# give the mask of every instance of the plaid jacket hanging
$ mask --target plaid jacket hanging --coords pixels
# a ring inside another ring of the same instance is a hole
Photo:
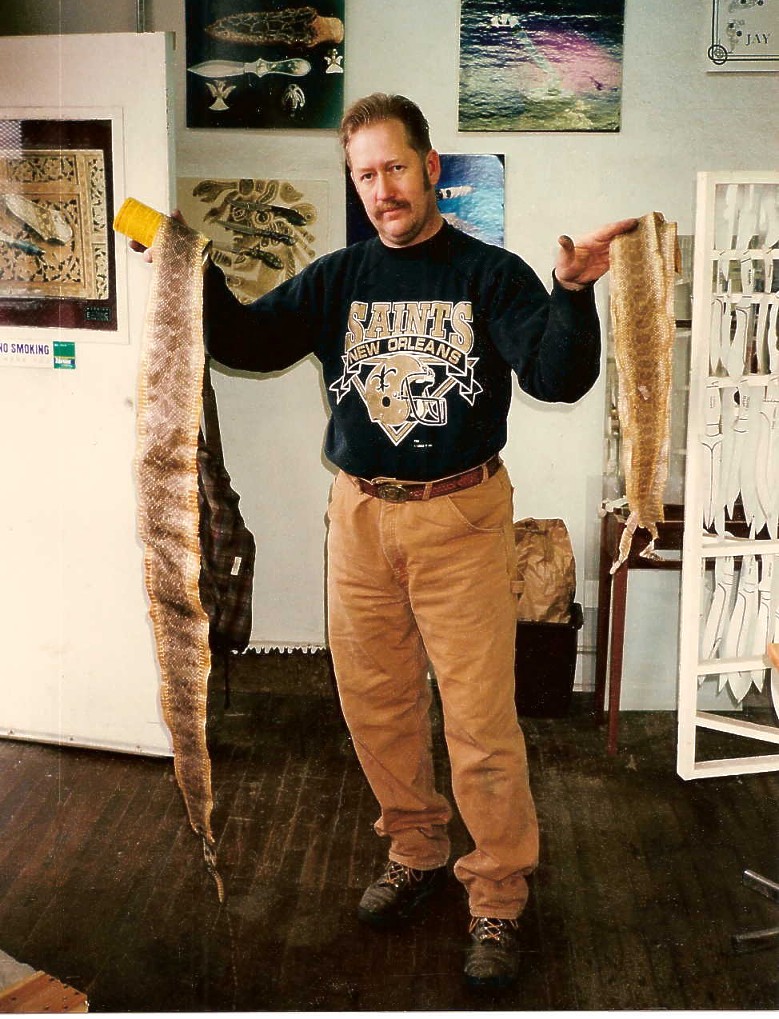
[[[251,636],[253,579],[256,549],[254,537],[246,525],[239,510],[239,497],[232,487],[230,477],[224,464],[215,397],[210,376],[210,366],[206,364],[203,386],[203,410],[205,430],[199,432],[197,453],[201,559],[200,586],[201,603],[209,619],[209,642],[212,650],[244,652]]]

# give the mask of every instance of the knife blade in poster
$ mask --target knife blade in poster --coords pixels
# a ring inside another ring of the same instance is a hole
[[[239,61],[216,59],[209,60],[189,67],[189,71],[199,76],[215,79],[240,76],[246,74],[250,74],[260,78],[270,74],[278,74],[290,76],[305,76],[311,71],[312,65],[307,61],[301,58],[292,58],[275,61],[266,61],[261,58],[253,62],[246,63]]]

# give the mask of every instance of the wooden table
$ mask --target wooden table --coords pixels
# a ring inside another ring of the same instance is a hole
[[[619,542],[625,527],[626,517],[618,511],[604,515],[601,525],[595,671],[595,714],[598,722],[603,723],[608,676],[608,723],[607,750],[610,755],[616,754],[617,744],[623,660],[627,588],[630,571],[635,569],[680,571],[682,557],[657,560],[642,558],[639,553],[650,543],[647,531],[639,530],[634,535],[629,556],[612,577],[610,570],[617,554]],[[659,535],[655,548],[661,556],[666,551],[681,551],[683,534],[683,506],[670,504],[664,507],[665,522],[658,525]]]

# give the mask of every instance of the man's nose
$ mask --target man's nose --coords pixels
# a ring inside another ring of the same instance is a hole
[[[375,198],[379,202],[387,199],[392,196],[392,183],[389,175],[381,172],[377,174]]]

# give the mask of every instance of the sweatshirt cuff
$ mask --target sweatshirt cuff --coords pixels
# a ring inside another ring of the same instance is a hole
[[[592,302],[594,294],[594,282],[586,284],[580,289],[573,290],[563,287],[553,271],[552,276],[552,294],[556,299],[562,295],[562,300],[569,300],[575,303],[579,302],[586,303]]]

